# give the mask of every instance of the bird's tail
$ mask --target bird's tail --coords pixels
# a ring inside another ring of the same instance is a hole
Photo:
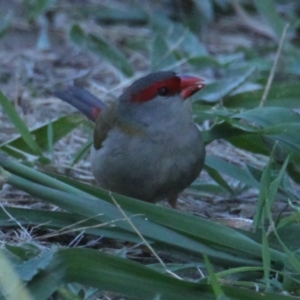
[[[95,96],[89,92],[83,89],[74,86],[70,86],[63,90],[54,92],[54,95],[64,101],[70,104],[86,115],[89,119],[95,122],[101,111],[105,109],[106,105],[99,99]]]

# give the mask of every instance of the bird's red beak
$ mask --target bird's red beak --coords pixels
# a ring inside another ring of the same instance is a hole
[[[180,75],[178,76],[181,80],[181,95],[183,98],[185,100],[194,94],[205,86],[204,81],[203,79],[191,76],[185,75]]]

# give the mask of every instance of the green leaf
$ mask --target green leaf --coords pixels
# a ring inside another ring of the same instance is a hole
[[[79,25],[75,25],[71,28],[70,35],[70,39],[76,44],[81,47],[83,47],[100,56],[107,60],[118,69],[125,75],[129,77],[134,75],[134,71],[124,54],[114,46],[110,44],[102,38],[93,34],[87,34],[83,31]]]
[[[267,285],[267,288],[269,288],[270,269],[271,267],[270,249],[269,245],[268,238],[264,225],[265,224],[261,224],[262,230],[262,241],[263,249],[262,253],[264,270],[264,279]]]
[[[282,82],[284,83],[273,82],[273,83],[269,92],[267,100],[265,103],[265,106],[270,106],[288,108],[295,108],[299,106],[299,99],[300,101],[299,92],[299,84],[291,82]],[[226,107],[231,108],[239,108],[248,109],[258,107],[262,97],[263,93],[263,89],[259,89],[233,95],[228,97],[225,102]]]
[[[43,157],[42,152],[36,141],[28,129],[27,126],[22,119],[21,119],[11,103],[2,93],[0,90],[0,103],[2,106],[4,111],[10,119],[20,134],[24,143],[25,143],[33,154]]]
[[[75,113],[70,115],[64,116],[52,121],[50,129],[49,127],[49,123],[43,125],[35,129],[30,132],[28,132],[38,147],[40,152],[49,150],[49,144],[51,149],[51,144],[54,144],[69,133],[78,126],[83,123],[84,117]],[[17,137],[0,145],[0,149],[16,157],[20,155],[17,151],[13,153],[13,149],[16,149],[22,152],[30,154],[35,156],[36,153],[26,142],[22,137]]]
[[[224,189],[224,188],[217,184],[208,184],[198,179],[197,180],[193,182],[191,186],[188,188],[189,194],[190,194],[201,199],[201,196],[204,195],[212,195],[210,194],[219,195],[223,195],[224,197],[224,193],[227,194],[227,190]]]
[[[224,97],[240,86],[254,73],[255,69],[256,68],[246,68],[248,69],[244,71],[237,75],[235,74],[224,79],[221,79],[213,83],[206,85],[205,90],[204,88],[201,92],[201,100],[203,100],[210,103],[214,103],[221,100]],[[239,72],[234,72],[237,73]]]
[[[152,47],[151,58],[151,67],[152,71],[162,70],[167,68],[175,64],[176,60],[172,52],[165,39],[162,35],[158,34],[154,39]]]
[[[166,244],[179,249],[183,249],[196,255],[202,253],[206,253],[211,257],[217,257],[224,260],[224,263],[233,259],[237,264],[239,260],[246,261],[241,255],[232,257],[230,254],[221,252],[213,248],[203,245],[202,241],[207,241],[209,245],[218,247],[218,245],[228,249],[233,249],[242,253],[256,257],[261,257],[261,246],[243,235],[234,230],[222,226],[178,211],[172,210],[129,198],[121,195],[113,194],[117,201],[126,212],[128,216],[135,215],[134,222],[144,236],[161,244]],[[65,178],[64,181],[74,184],[75,188],[62,182],[62,176],[59,181],[49,177],[39,172],[6,159],[0,157],[0,163],[7,171],[19,174],[32,181],[21,178],[15,175],[9,175],[7,179],[9,183],[15,186],[74,213],[103,222],[106,222],[120,219],[120,214],[115,206],[105,202],[111,202],[111,197],[106,191]],[[132,232],[132,228],[125,222],[120,221],[114,224],[120,228]],[[272,259],[278,260],[282,259],[281,254],[275,251],[271,251]],[[43,182],[43,186],[32,182]],[[252,260],[246,262],[250,264],[256,263]],[[54,191],[54,187],[61,189]],[[97,212],[102,213],[98,216]]]
[[[283,20],[281,19],[276,10],[275,6],[275,2],[272,0],[266,0],[262,1],[258,0],[254,0],[254,3],[257,9],[267,23],[273,31],[277,38],[279,40],[282,34],[285,25]]]
[[[212,168],[218,171],[230,176],[235,179],[240,181],[251,187],[259,188],[259,184],[249,171],[248,169],[243,169],[239,167],[220,158],[212,156],[206,156],[206,160],[205,163]]]
[[[226,140],[236,147],[251,152],[259,154],[268,155],[269,155],[270,152],[266,146],[263,140],[262,134],[250,134],[244,133],[244,135],[238,134],[240,135],[234,135],[226,137],[225,138]]]
[[[217,68],[222,66],[217,60],[211,57],[207,56],[197,56],[190,57],[187,61],[189,64],[198,69],[211,68]]]
[[[240,113],[233,116],[233,118],[240,118],[254,123],[265,128],[260,131],[262,135],[263,134],[270,136],[274,139],[279,141],[291,150],[295,151],[299,153],[300,151],[300,136],[298,133],[300,129],[300,114],[288,109],[275,107],[266,107],[262,108],[258,108]]]
[[[109,291],[129,297],[137,299],[153,299],[159,295],[160,299],[181,299],[187,295],[192,299],[198,300],[205,299],[214,299],[213,294],[206,288],[209,286],[179,280],[153,270],[135,262],[122,258],[94,250],[82,249],[66,249],[58,251],[47,271],[34,279],[28,286],[35,299],[43,300],[48,299],[52,292],[64,283],[73,282],[96,287],[103,291]]]
[[[248,121],[254,122],[259,125],[264,127],[281,124],[286,123],[294,123],[292,122],[300,123],[300,114],[297,113],[291,110],[286,108],[276,107],[259,107],[261,108],[256,108],[242,112],[232,116],[234,118],[241,118]]]
[[[217,279],[217,277],[213,269],[213,267],[208,258],[205,254],[204,257],[205,264],[209,275],[209,280],[211,283],[216,299],[225,300],[229,300],[229,298],[227,298],[222,289],[222,288]]]
[[[165,274],[162,274],[135,262],[122,258],[94,250],[82,249],[60,249],[53,258],[53,263],[49,265],[47,272],[42,273],[34,278],[27,286],[36,299],[42,300],[47,299],[61,285],[68,282],[74,282],[98,288],[102,291],[109,291],[129,297],[137,299],[154,299],[158,298],[164,300],[180,300],[184,299],[211,300],[215,299],[211,285],[204,283],[189,282],[185,280],[180,280]],[[294,297],[265,292],[263,293],[252,290],[222,285],[223,293],[234,300],[242,299],[247,300],[292,300]]]
[[[222,187],[230,193],[233,194],[235,194],[234,190],[230,187],[230,185],[226,182],[215,168],[209,167],[207,163],[205,165],[205,169],[208,173],[211,178]]]
[[[271,204],[274,200],[275,194],[277,193],[278,185],[278,181],[276,187],[273,191],[271,187],[272,179],[272,167],[273,159],[276,147],[276,143],[275,146],[274,146],[268,162],[262,174],[261,178],[259,196],[256,212],[254,217],[253,224],[254,228],[256,229],[263,224],[267,215],[266,207],[267,203],[271,206]]]
[[[54,151],[54,142],[53,140],[54,138],[53,125],[51,120],[48,124],[47,136],[48,142],[48,149],[49,153],[53,159]]]
[[[0,250],[0,267],[1,271],[0,282],[0,295],[1,299],[18,300],[18,299],[27,300],[33,300],[33,299],[26,288],[24,286],[23,282],[18,278],[17,274],[14,269],[12,264],[10,263],[3,250]]]
[[[151,17],[152,28],[154,33],[164,39],[164,43],[167,44],[169,52],[173,52],[180,56],[184,60],[194,57],[208,57],[208,53],[204,44],[200,42],[198,36],[191,31],[185,26],[181,24],[176,22],[172,22],[169,18],[161,14],[152,14]],[[158,48],[161,45],[157,45]],[[160,41],[158,39],[157,43]]]
[[[21,245],[6,244],[5,247],[8,250],[13,254],[20,258],[24,261],[26,261],[40,254],[42,249],[35,244],[31,243],[24,243]],[[8,216],[6,214],[6,220]],[[1,211],[0,214],[2,213]]]
[[[238,236],[235,231],[232,237],[221,235],[222,227],[214,223],[208,224],[197,225],[197,231],[192,232],[189,223],[193,220],[185,220],[186,224],[182,223],[182,218],[170,209],[163,209],[164,219],[162,222],[153,218],[153,214],[149,213],[153,205],[146,203],[139,203],[140,201],[117,195],[113,195],[122,206],[126,214],[131,217],[133,222],[143,236],[151,241],[155,241],[165,247],[173,247],[179,250],[183,250],[196,256],[201,256],[205,252],[213,258],[223,259],[225,263],[232,260],[237,263],[241,259],[226,253],[221,252],[203,244],[195,238],[191,238],[191,234],[199,235],[198,231],[202,226],[206,227],[205,238],[208,238],[209,231],[213,231],[214,236],[210,236],[215,242],[228,245],[235,248],[232,243],[232,239],[241,238],[245,238],[241,235]],[[92,217],[100,223],[112,222],[117,227],[130,233],[134,233],[133,229],[123,218],[119,211],[115,206],[100,199],[85,196],[80,193],[76,195],[56,190],[30,182],[13,175],[9,177],[8,182],[21,189],[39,197],[50,203],[57,205],[64,209],[88,218]],[[252,247],[251,254],[255,254],[254,249],[260,254],[260,246],[248,239],[248,247],[242,250],[249,252]],[[175,226],[177,230],[183,229],[188,225],[189,227],[188,231],[184,235],[171,228]],[[255,261],[242,258],[242,262],[255,265]],[[147,206],[149,209],[138,209],[140,205]],[[181,221],[181,227],[178,226],[178,217]],[[156,207],[155,211],[160,210],[161,212],[162,207]],[[213,227],[218,226],[218,234]],[[230,229],[224,227],[225,233]],[[125,204],[130,204],[126,209]],[[171,216],[174,221],[170,222]],[[276,256],[281,254],[272,253]],[[195,220],[200,221],[195,216]],[[169,220],[167,225],[166,220]],[[196,225],[193,221],[193,226]],[[246,245],[246,240],[243,244]]]
[[[53,256],[55,252],[55,248],[54,246],[51,250],[42,252],[37,256],[25,262],[17,267],[16,270],[20,278],[24,281],[29,281],[37,274],[42,270],[43,270],[48,267],[52,260]]]
[[[76,164],[76,163],[81,160],[80,159],[84,157],[91,148],[91,147],[93,144],[93,138],[90,138],[77,152],[74,157],[72,164],[72,166]]]
[[[206,49],[205,44],[201,42],[198,36],[186,27],[180,24],[176,23],[172,23],[172,30],[170,36],[167,40],[170,41],[171,47],[173,49],[179,50],[184,60],[188,58],[195,57],[207,57],[209,60],[209,55]],[[161,32],[158,33],[161,34]]]

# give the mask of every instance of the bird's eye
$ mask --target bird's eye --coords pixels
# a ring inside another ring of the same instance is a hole
[[[157,89],[157,94],[160,96],[167,96],[169,93],[169,89],[166,87],[161,87]]]

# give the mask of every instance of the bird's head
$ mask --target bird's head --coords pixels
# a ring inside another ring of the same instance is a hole
[[[167,98],[175,96],[180,96],[184,101],[188,98],[204,87],[203,79],[196,77],[185,75],[180,75],[170,71],[161,71],[159,72],[155,72],[143,77],[136,81],[124,91],[123,95],[120,98],[121,101],[126,101],[127,103],[131,103],[142,104],[153,100],[157,98]]]
[[[175,72],[167,71],[160,71],[148,75],[137,80],[125,90],[119,99],[119,115],[129,121],[137,121],[146,124],[151,124],[159,122],[164,119],[174,119],[187,118],[191,119],[191,113],[183,106],[183,102],[205,86],[202,79],[197,77],[176,74]]]

